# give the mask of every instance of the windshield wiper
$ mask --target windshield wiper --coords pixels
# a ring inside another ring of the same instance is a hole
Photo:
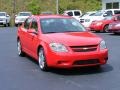
[[[45,32],[45,34],[50,33],[59,33],[57,32]]]

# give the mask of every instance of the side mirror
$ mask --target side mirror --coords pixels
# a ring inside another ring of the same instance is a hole
[[[38,34],[35,29],[30,29],[26,32],[36,34],[37,35]]]
[[[102,16],[105,17],[109,15],[105,14]]]
[[[116,16],[113,20],[116,21],[118,20]]]
[[[17,17],[17,15],[14,16]]]
[[[8,17],[9,17],[9,15],[5,15]]]

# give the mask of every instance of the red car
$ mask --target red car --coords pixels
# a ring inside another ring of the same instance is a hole
[[[116,21],[118,22],[114,22],[110,24],[108,28],[109,30],[109,32],[111,32],[115,34],[120,34],[120,21]]]
[[[19,56],[24,56],[22,55],[27,54],[34,58],[36,59],[34,60],[38,60],[39,64],[41,70],[46,70],[50,67],[67,68],[77,67],[90,66],[99,66],[106,63],[108,59],[108,50],[106,46],[105,41],[96,35],[90,32],[86,31],[84,27],[76,20],[73,18],[68,16],[54,15],[41,15],[37,16],[32,16],[27,19],[26,20],[23,25],[19,27],[17,33],[17,40],[18,52]]]
[[[90,30],[98,32],[108,32],[108,27],[110,23],[118,21],[117,20],[117,19],[120,15],[120,14],[117,14],[117,15],[106,17],[102,20],[98,21],[93,21],[90,26]]]

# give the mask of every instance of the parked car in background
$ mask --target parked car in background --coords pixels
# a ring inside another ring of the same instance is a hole
[[[115,21],[110,24],[108,28],[109,32],[111,32],[115,34],[120,34],[120,15]]]
[[[50,11],[45,11],[47,12],[41,12],[41,14],[48,15],[50,15],[54,13]]]
[[[120,16],[120,14],[116,14],[116,15],[106,17],[102,20],[97,21],[97,20],[92,22],[90,26],[90,30],[98,32],[108,32],[108,27],[110,23],[115,22],[120,20],[118,19]]]
[[[17,42],[18,52],[19,56],[23,56],[25,53],[36,59],[39,63],[39,66],[41,70],[46,70],[50,67],[67,68],[79,67],[90,66],[99,66],[103,64],[106,64],[108,59],[108,50],[107,48],[104,40],[93,33],[87,31],[77,20],[73,18],[68,16],[58,15],[42,15],[38,16],[32,16],[26,19],[26,20],[23,25],[19,27],[17,31]]]
[[[92,21],[99,20],[103,20],[105,17],[110,16],[117,14],[120,14],[120,9],[108,9],[104,10],[100,10],[98,11],[94,14],[90,16],[80,19],[80,21],[84,26],[88,28],[92,22]]]
[[[74,17],[75,19],[79,21],[80,17],[82,14],[83,13],[79,10],[67,10],[65,11],[64,11],[63,15],[66,15]]]
[[[4,25],[6,28],[6,26],[10,26],[10,16],[6,13],[8,12],[0,12],[0,25]]]
[[[32,13],[30,12],[19,12],[15,17],[15,26],[19,26],[18,25],[23,23],[28,17],[32,15]]]

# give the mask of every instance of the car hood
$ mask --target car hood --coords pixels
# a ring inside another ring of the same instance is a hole
[[[99,44],[102,39],[96,35],[90,32],[78,32],[80,33],[76,32],[71,32],[73,33],[59,33],[45,34],[45,36],[49,41],[49,43],[53,42],[57,43],[61,43],[67,46],[75,46],[82,45],[80,46],[85,45],[95,45]]]
[[[91,16],[87,17],[88,16],[81,18],[83,19],[89,19],[93,21],[94,20],[103,20],[105,18],[101,16]]]

